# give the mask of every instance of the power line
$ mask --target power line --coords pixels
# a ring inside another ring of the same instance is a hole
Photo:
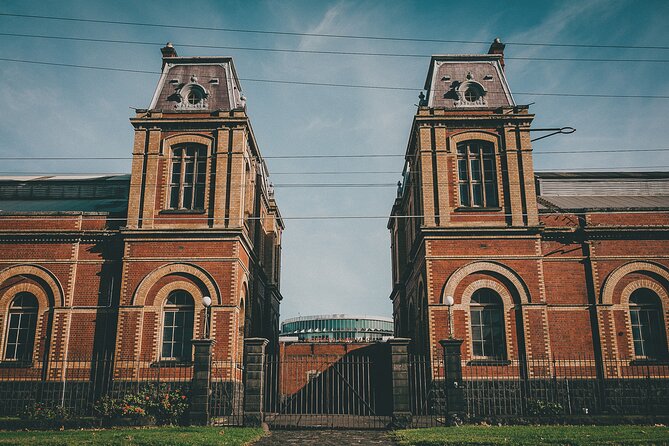
[[[191,48],[220,49],[242,51],[270,52],[304,54],[336,55],[355,56],[378,57],[409,58],[430,58],[432,54],[369,52],[335,51],[331,50],[305,50],[286,48],[273,48],[229,46],[177,43],[175,41],[174,46]],[[30,38],[84,42],[152,46],[162,46],[164,43],[154,42],[93,38],[13,33],[0,33],[0,36]],[[537,57],[505,56],[506,60],[556,61],[593,62],[623,62],[646,63],[669,63],[669,59],[622,59],[600,58],[577,58],[555,57]]]
[[[406,154],[392,154],[388,153],[376,154],[355,154],[345,155],[341,154],[305,155],[277,155],[263,156],[262,159],[326,159],[369,158],[406,157]],[[532,151],[533,156],[543,155],[566,154],[605,153],[625,153],[648,152],[664,152],[669,151],[669,148],[640,148],[638,149],[581,149],[542,151]],[[63,161],[82,160],[130,160],[134,158],[130,156],[104,157],[81,156],[43,157],[38,156],[28,157],[0,157],[0,160],[11,161],[39,160],[52,161],[65,160]],[[231,154],[241,156],[241,153],[235,153]],[[440,149],[439,153],[447,153]],[[206,158],[214,157],[216,155],[210,155]],[[434,153],[429,150],[424,153]],[[495,155],[501,156],[502,152]]]
[[[239,77],[240,81],[276,84],[333,87],[362,89],[381,90],[410,91],[422,91],[422,88],[392,86],[363,85],[355,84],[346,84],[323,82],[293,81],[286,80],[268,79],[245,78]],[[160,72],[155,71],[86,65],[60,63],[9,58],[0,58],[0,61],[4,61],[40,65],[108,71],[145,74],[160,75]],[[577,97],[606,98],[613,98],[617,99],[626,98],[661,99],[669,99],[669,95],[630,95],[614,94],[616,95],[585,93],[581,94],[577,93],[550,93],[528,92],[514,92],[513,95],[534,96]],[[443,90],[435,89],[438,92]]]
[[[319,182],[315,183],[272,183],[271,187],[283,189],[298,188],[307,188],[311,189],[320,188],[327,188],[331,189],[344,188],[354,188],[358,189],[371,188],[394,188],[398,187],[397,182],[391,182],[343,183],[330,183]],[[129,184],[126,189],[130,190],[143,189],[149,187],[156,187],[170,189],[169,185],[165,183],[142,183],[138,184]],[[425,185],[436,186],[446,186],[450,187],[468,183],[464,182],[462,183],[456,179],[449,181],[441,181],[433,182],[428,178]],[[254,189],[259,186],[254,183],[241,184],[241,180],[237,185],[234,181],[230,184],[229,189],[233,190]],[[32,178],[28,179],[17,179],[11,180],[19,183],[41,180],[38,178]],[[503,183],[510,185],[524,185],[524,182],[512,181]],[[669,175],[669,171],[655,171],[647,173],[661,173]],[[546,172],[569,173],[562,170],[551,170]],[[418,180],[414,180],[409,184],[415,184],[420,187],[422,182],[413,182]],[[113,184],[105,184],[105,186],[113,187]],[[588,173],[590,169],[579,172]],[[0,178],[0,182],[7,181]],[[68,181],[68,179],[63,179],[59,181]],[[69,181],[77,181],[75,178]],[[49,179],[44,179],[44,181],[49,181]],[[57,183],[52,185],[57,187]],[[123,187],[123,185],[117,185],[116,186]],[[541,175],[541,171],[537,172]]]
[[[76,177],[93,175],[106,176],[113,176],[130,175],[130,172],[48,172],[23,171],[3,171],[0,175],[31,175],[41,177],[66,176],[71,176],[74,181]],[[649,166],[620,166],[590,167],[554,169],[535,169],[535,173],[550,172],[564,172],[566,173],[573,172],[603,171],[624,172],[620,169],[669,169],[669,165],[651,165]],[[354,175],[358,174],[365,175],[384,174],[402,176],[401,170],[389,171],[343,171],[316,171],[270,172],[269,177],[280,175]],[[408,173],[414,175],[418,173],[417,171],[412,171]],[[504,172],[508,170],[500,167],[500,171]],[[140,173],[141,177],[147,175],[146,173]]]
[[[416,42],[446,43],[469,44],[490,44],[490,41],[420,38],[412,38],[381,36],[298,32],[276,31],[220,27],[195,26],[171,24],[124,21],[112,20],[90,19],[84,18],[8,13],[0,13],[0,16],[49,20],[75,22],[104,24],[179,29],[259,34],[311,37],[364,40]],[[577,48],[642,49],[669,50],[669,46],[633,45],[598,44],[570,44],[539,42],[525,42],[507,41],[506,45],[528,46],[566,47]]]

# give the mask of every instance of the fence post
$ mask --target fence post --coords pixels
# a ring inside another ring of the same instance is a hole
[[[191,383],[191,401],[190,420],[192,424],[199,425],[208,425],[210,419],[209,402],[210,392],[211,370],[212,339],[195,339],[191,341],[195,349],[193,373]]]
[[[412,415],[410,408],[409,391],[409,375],[408,352],[409,338],[394,338],[387,341],[390,346],[392,379],[392,427],[400,429],[408,427],[411,423]]]
[[[246,338],[244,341],[245,371],[246,375],[244,393],[244,425],[251,426],[262,426],[264,421],[263,419],[264,401],[264,377],[265,351],[268,343],[268,339],[262,338]]]
[[[444,362],[445,380],[447,404],[447,413],[450,415],[463,414],[465,411],[464,386],[462,377],[461,354],[461,345],[464,341],[459,339],[451,338],[439,341],[444,351]]]

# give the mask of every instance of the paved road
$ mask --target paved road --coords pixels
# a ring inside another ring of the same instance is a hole
[[[275,430],[254,444],[254,446],[304,445],[334,446],[355,445],[368,445],[395,446],[396,444],[386,431],[371,430]]]

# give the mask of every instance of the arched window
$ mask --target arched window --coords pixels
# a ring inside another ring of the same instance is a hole
[[[170,293],[164,307],[162,350],[162,358],[184,361],[188,361],[192,360],[192,352],[191,341],[193,337],[194,303],[192,296],[184,290],[175,290]]]
[[[458,143],[457,147],[458,165],[458,178],[460,201],[460,206],[475,207],[498,207],[498,201],[496,178],[495,156],[493,144],[485,141],[472,140]]]
[[[474,292],[471,298],[471,303],[470,307],[473,356],[487,358],[502,359],[506,359],[506,351],[504,329],[504,317],[503,306],[501,298],[494,290],[487,288],[481,288]]]
[[[662,315],[662,306],[658,295],[650,289],[644,288],[640,288],[632,292],[629,301],[632,333],[635,355],[648,358],[655,358],[666,356],[667,351],[665,330]]]
[[[169,190],[169,208],[176,210],[200,210],[204,209],[207,157],[207,149],[203,146],[193,145],[195,146],[187,146],[177,147],[172,150],[172,160]]]
[[[30,360],[33,352],[38,308],[38,303],[36,297],[32,294],[28,292],[19,292],[12,301],[9,311],[5,353],[5,360]]]

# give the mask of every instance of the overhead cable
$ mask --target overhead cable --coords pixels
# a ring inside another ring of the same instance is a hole
[[[363,40],[388,41],[419,42],[471,44],[490,44],[490,41],[483,41],[455,39],[414,38],[402,37],[323,33],[295,32],[221,27],[196,26],[177,24],[170,24],[126,21],[57,16],[13,13],[0,13],[0,16],[73,22],[150,27],[174,29],[213,31],[236,33],[242,33],[310,37]],[[505,41],[505,45],[583,48],[635,49],[669,50],[669,46],[652,45],[591,44],[581,43],[577,44],[563,43],[537,42]]]
[[[361,52],[326,50],[309,50],[286,48],[273,48],[192,44],[174,42],[175,46],[187,48],[218,49],[242,51],[273,52],[303,54],[336,55],[373,57],[414,58],[431,58],[431,54],[373,52]],[[105,43],[150,46],[161,46],[165,43],[129,40],[108,39],[65,36],[43,35],[15,33],[0,33],[0,36],[11,37],[32,38],[97,43]],[[669,63],[669,59],[631,59],[609,58],[579,58],[557,57],[537,57],[505,56],[506,60],[554,61],[595,62],[616,62],[639,63]]]

